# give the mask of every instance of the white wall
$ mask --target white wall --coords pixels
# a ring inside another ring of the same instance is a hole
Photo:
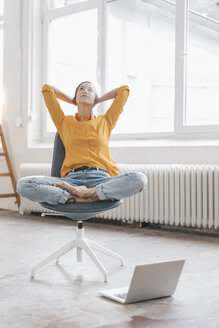
[[[27,144],[28,108],[29,104],[28,95],[28,76],[29,64],[27,50],[24,46],[21,50],[21,46],[20,38],[25,39],[28,35],[26,29],[21,30],[21,20],[25,23],[28,19],[28,10],[25,11],[25,0],[6,0],[5,5],[4,51],[4,88],[6,96],[6,100],[3,110],[4,115],[3,124],[6,140],[10,154],[13,167],[16,178],[19,178],[19,172],[20,164],[29,162],[46,163],[51,162],[52,154],[52,145],[34,148],[29,148]],[[181,141],[149,140],[145,142],[141,141],[137,142],[111,142],[111,148],[114,158],[117,163],[143,163],[147,164],[174,163],[186,163],[215,164],[219,165],[219,142],[216,140],[213,141],[209,140],[201,142],[197,141],[191,143],[189,140]],[[11,185],[9,178],[0,178],[0,193],[13,191]],[[0,199],[0,208],[11,209],[16,210],[17,208],[14,203],[14,199],[6,199]],[[22,126],[16,126],[17,118],[20,108],[22,111],[22,118],[23,122]],[[2,160],[0,163],[0,171],[4,172],[6,168]],[[21,18],[21,7],[22,2],[24,7],[23,14]]]

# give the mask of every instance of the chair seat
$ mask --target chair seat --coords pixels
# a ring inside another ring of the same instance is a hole
[[[122,204],[122,200],[117,200],[115,201],[98,201],[91,203],[71,203],[59,204],[55,205],[42,202],[41,205],[46,208],[51,210],[63,212],[68,213],[87,213],[100,212],[112,209],[117,207],[121,205]]]
[[[121,205],[124,202],[121,200],[117,200],[115,201],[99,201],[91,203],[70,203],[60,204],[54,205],[42,202],[41,205],[42,206],[48,209],[59,212],[63,213],[65,216],[75,221],[83,221],[87,220],[92,217],[94,217],[101,212],[115,208]]]

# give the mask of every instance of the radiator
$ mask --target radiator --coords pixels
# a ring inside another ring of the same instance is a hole
[[[102,213],[96,216],[100,218],[136,222],[140,222],[181,226],[214,229],[218,229],[219,225],[219,166],[209,165],[155,165],[117,164],[121,173],[137,171],[142,172],[148,177],[148,184],[146,189],[137,194],[123,200],[123,204],[119,207]],[[51,164],[21,164],[21,176],[36,175],[50,175]],[[43,208],[38,204],[22,198],[21,203],[21,213],[34,211],[53,212]]]

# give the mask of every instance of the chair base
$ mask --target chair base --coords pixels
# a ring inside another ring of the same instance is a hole
[[[35,272],[50,262],[54,260],[58,263],[61,256],[67,253],[76,247],[77,253],[77,260],[78,262],[82,261],[82,250],[84,250],[98,268],[103,274],[104,278],[104,282],[107,282],[107,278],[108,276],[107,271],[95,254],[92,249],[99,251],[120,261],[122,266],[124,265],[123,258],[116,253],[106,248],[95,242],[84,237],[84,230],[82,221],[78,221],[78,226],[76,230],[76,239],[68,243],[62,247],[42,261],[33,267],[31,271],[31,278],[34,278]]]

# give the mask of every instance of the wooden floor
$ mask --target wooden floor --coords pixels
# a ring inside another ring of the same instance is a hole
[[[86,236],[122,255],[126,260],[125,266],[121,267],[117,260],[97,254],[109,272],[109,283],[104,283],[102,274],[85,254],[82,263],[77,263],[75,257],[75,251],[64,256],[60,264],[51,263],[37,272],[34,280],[29,278],[31,267],[61,246],[74,238],[76,223],[62,217],[46,217],[42,218],[38,215],[20,216],[17,212],[0,211],[0,238],[1,242],[0,255],[0,328],[69,328],[133,328],[137,327],[180,328],[204,328],[219,327],[219,238],[183,233],[115,225],[106,223],[85,222]],[[170,260],[177,258],[187,258],[176,292],[172,297],[150,301],[124,305],[111,301],[99,296],[99,290],[120,287],[128,285],[134,268],[136,264],[148,263],[161,260]]]

